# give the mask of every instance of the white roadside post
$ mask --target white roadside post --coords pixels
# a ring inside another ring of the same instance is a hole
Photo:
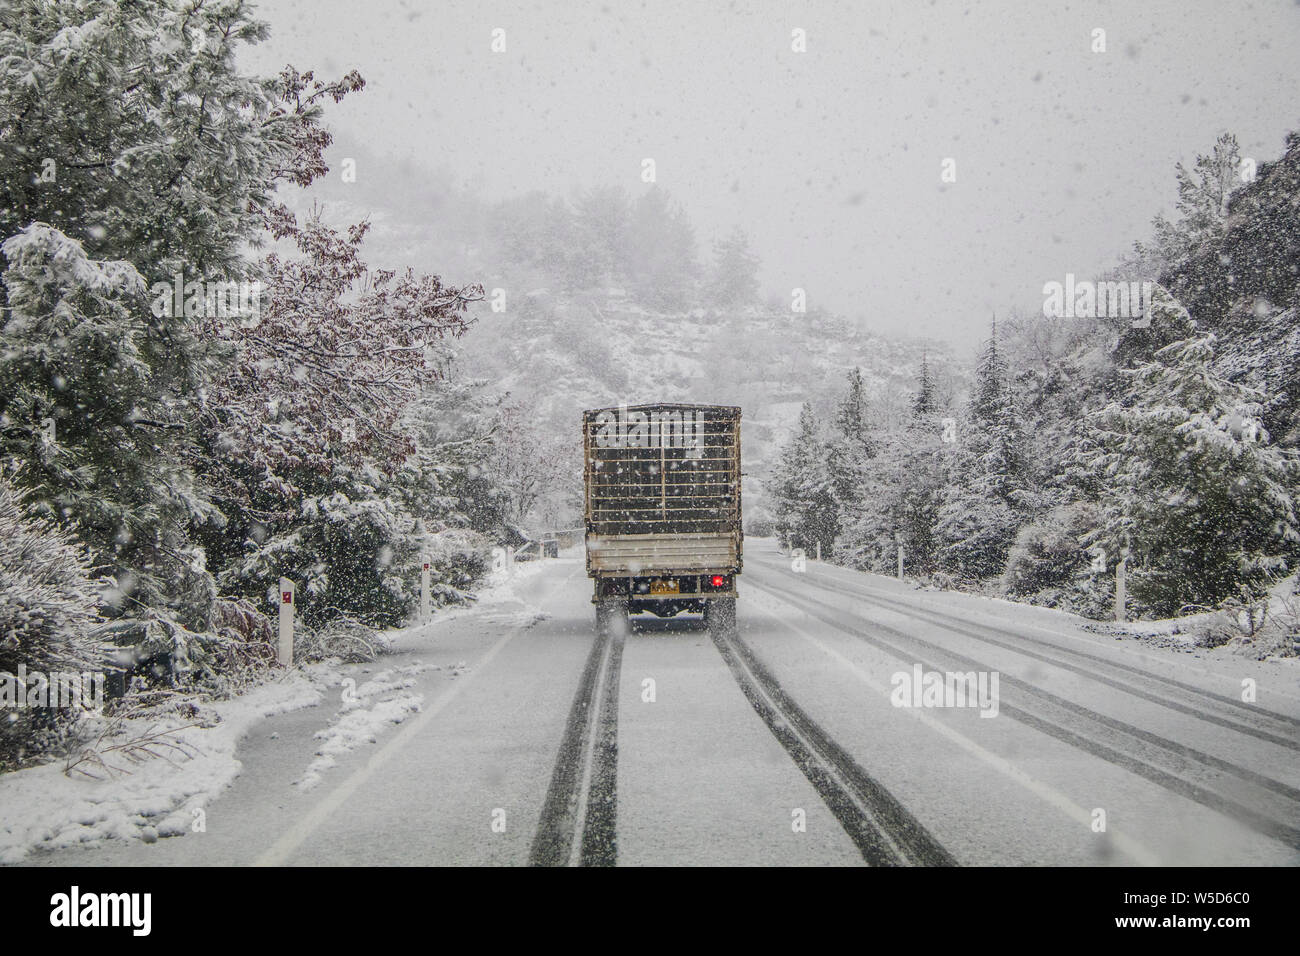
[[[430,606],[431,602],[430,587],[431,560],[429,555],[424,555],[422,559],[420,608],[421,622],[427,623],[430,616]]]
[[[899,544],[897,554],[897,576],[899,581],[904,580],[904,549],[901,543]]]
[[[1126,622],[1126,567],[1129,551],[1126,546],[1122,551],[1116,567],[1115,590],[1115,621],[1120,622]]]
[[[282,666],[291,667],[293,663],[293,637],[295,606],[294,599],[296,588],[292,581],[281,576],[279,583],[280,600],[279,621],[278,661]]]
[[[820,540],[816,540],[816,560],[820,562],[821,560],[821,547]]]

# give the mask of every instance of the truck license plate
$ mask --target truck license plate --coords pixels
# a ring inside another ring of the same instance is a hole
[[[679,594],[679,583],[675,581],[652,581],[650,585],[650,594],[655,595]]]

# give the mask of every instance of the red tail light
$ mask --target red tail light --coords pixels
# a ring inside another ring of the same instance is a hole
[[[716,588],[720,588],[724,586],[726,581],[725,577],[720,575],[714,575],[711,580],[712,586]]]

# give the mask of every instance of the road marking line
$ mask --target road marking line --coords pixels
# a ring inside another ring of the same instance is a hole
[[[461,692],[502,649],[525,628],[517,628],[498,640],[476,664],[472,670],[455,684],[428,709],[423,711],[413,720],[408,722],[373,755],[366,764],[357,770],[307,813],[263,854],[254,861],[254,866],[282,866],[296,849],[365,782],[405,745],[408,738],[418,732],[456,698]]]
[[[404,746],[407,740],[425,726],[462,692],[500,652],[515,637],[533,625],[529,624],[512,630],[491,646],[481,659],[427,710],[423,711],[414,719],[405,723],[369,760],[309,811],[254,862],[253,866],[283,866],[291,855],[351,796]],[[571,570],[559,583],[566,584],[574,576]]]

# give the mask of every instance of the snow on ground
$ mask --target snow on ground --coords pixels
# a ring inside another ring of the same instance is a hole
[[[35,849],[53,849],[116,839],[151,841],[183,833],[202,825],[204,808],[234,780],[242,767],[236,753],[240,739],[264,718],[339,698],[343,704],[317,736],[323,743],[297,784],[301,789],[312,789],[341,755],[376,741],[381,730],[397,725],[419,710],[424,697],[409,690],[418,672],[443,668],[418,662],[383,670],[356,686],[334,663],[311,664],[228,700],[201,704],[200,726],[177,719],[132,728],[135,733],[172,729],[171,738],[185,750],[165,749],[166,756],[135,764],[117,757],[108,761],[122,771],[109,775],[100,767],[87,767],[97,778],[78,773],[66,774],[63,760],[0,775],[0,865],[20,862]],[[422,637],[432,637],[446,622],[470,615],[485,615],[506,627],[526,626],[547,616],[518,595],[518,586],[541,572],[544,562],[522,562],[491,577],[472,605],[437,612],[430,623],[386,632],[393,651],[408,649]],[[462,662],[447,669],[452,679],[468,670]]]
[[[1188,649],[1206,647],[1205,638],[1212,635],[1231,638],[1221,645],[1225,653],[1257,658],[1300,670],[1300,658],[1288,655],[1288,643],[1295,644],[1294,635],[1300,632],[1300,597],[1295,592],[1298,576],[1292,575],[1272,587],[1262,608],[1256,610],[1255,635],[1251,634],[1250,612],[1239,610],[1208,611],[1174,618],[1123,622],[1089,622],[1083,626],[1100,633],[1139,639],[1161,646]]]
[[[399,668],[386,670],[358,686],[353,678],[342,679],[342,706],[329,726],[314,735],[323,742],[304,774],[295,784],[304,790],[311,789],[320,783],[326,771],[336,765],[338,757],[363,745],[377,742],[379,731],[389,724],[401,724],[410,714],[419,712],[424,699],[422,694],[408,692],[415,683],[415,675],[426,670],[440,670],[440,665],[430,665],[417,661]]]
[[[1215,615],[1196,615],[1162,621],[1109,622],[1093,620],[1068,611],[955,589],[947,590],[832,564],[809,562],[809,574],[826,574],[846,584],[864,584],[903,600],[916,609],[961,615],[972,623],[1006,627],[1060,641],[1087,642],[1103,638],[1132,643],[1135,657],[1157,667],[1170,665],[1215,681],[1237,682],[1239,673],[1258,676],[1270,675],[1273,695],[1300,702],[1300,658],[1267,653],[1265,634],[1251,641],[1241,634],[1224,646],[1205,646],[1195,629],[1198,620]],[[774,538],[746,537],[746,560],[784,563],[789,560]],[[1271,627],[1290,627],[1295,634],[1296,620],[1286,614],[1284,603],[1274,600],[1270,607]],[[1274,589],[1274,597],[1288,591],[1289,578]],[[1289,597],[1292,607],[1300,607],[1300,598]],[[1216,624],[1231,623],[1224,613]],[[1242,672],[1243,665],[1252,669]]]
[[[933,585],[914,586],[920,591],[947,594],[959,594],[966,598],[1002,608],[1031,610],[1045,620],[1054,617],[1060,625],[1070,625],[1085,631],[1134,638],[1150,638],[1161,647],[1190,648],[1198,644],[1197,629],[1205,625],[1214,615],[1210,612],[1159,620],[1141,620],[1122,622],[1097,620],[1057,608],[974,591],[941,588]]]
[[[153,759],[129,766],[129,771],[106,775],[102,768],[91,767],[98,780],[75,772],[66,776],[63,760],[0,776],[0,806],[5,810],[0,826],[0,863],[16,863],[37,847],[56,848],[113,838],[154,840],[184,832],[201,824],[203,807],[233,780],[241,768],[235,752],[240,738],[262,718],[317,704],[322,696],[320,667],[289,674],[232,699],[203,705],[203,711],[216,721],[212,726],[193,726],[175,731],[175,736],[192,756]],[[184,727],[178,718],[170,723],[174,727]],[[127,762],[114,759],[114,767]]]
[[[487,608],[518,602],[523,607],[502,618],[501,623],[509,627],[522,627],[543,619],[547,616],[519,595],[518,588],[520,584],[538,575],[550,562],[536,560],[516,563],[512,569],[496,571],[489,575],[473,603],[437,611],[428,624],[414,624],[382,633],[392,649],[401,649],[428,636],[448,623],[469,616],[478,616]],[[562,557],[573,557],[575,549],[567,549],[561,552]]]
[[[1153,646],[1199,654],[1214,649],[1203,642],[1210,631],[1221,631],[1233,639],[1221,646],[1221,654],[1251,657],[1300,671],[1300,658],[1280,655],[1283,634],[1300,634],[1300,594],[1295,593],[1299,574],[1280,581],[1270,590],[1264,631],[1255,639],[1248,639],[1247,612],[1208,611],[1164,619],[1135,620],[1123,622],[1096,620],[1046,605],[1032,604],[986,593],[921,584],[912,579],[900,583],[894,578],[827,563],[821,566],[852,575],[864,575],[872,585],[897,591],[899,597],[906,595],[922,608],[928,600],[935,608],[968,613],[981,602],[993,619],[1013,610],[1021,627],[1032,622],[1060,637],[1075,637],[1081,631],[1139,641]],[[785,555],[774,538],[747,537],[751,548],[760,543],[765,550]]]

